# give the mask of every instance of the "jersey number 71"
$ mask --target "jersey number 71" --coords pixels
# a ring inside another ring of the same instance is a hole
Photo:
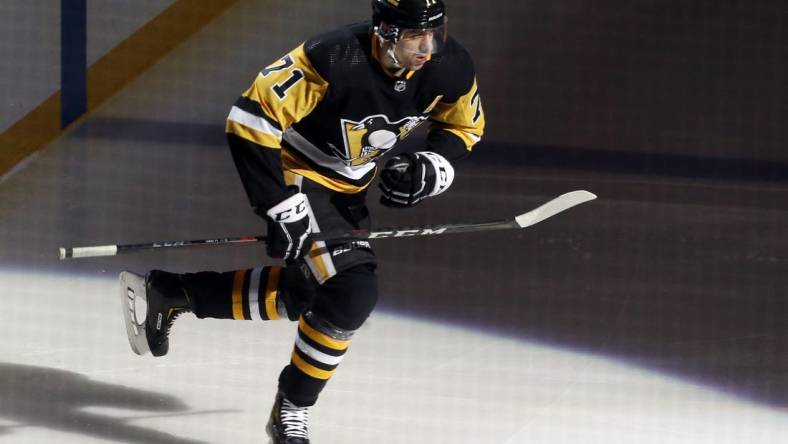
[[[272,89],[276,95],[280,100],[284,100],[286,98],[288,89],[294,86],[298,82],[304,78],[304,72],[295,67],[291,72],[289,77],[283,82],[272,85]],[[279,61],[279,63],[273,64],[261,70],[260,74],[265,77],[274,72],[285,70],[293,66],[294,64],[292,57],[288,54]]]

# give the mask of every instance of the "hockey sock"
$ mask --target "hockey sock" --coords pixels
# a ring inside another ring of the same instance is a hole
[[[319,394],[328,381],[332,377],[347,351],[353,332],[343,330],[317,318],[312,312],[306,312],[299,320],[297,336],[290,363],[282,372],[280,376],[280,387],[290,401],[299,406],[309,406],[315,403]]]
[[[194,306],[194,312],[198,318],[210,318],[244,320],[276,320],[287,316],[284,301],[280,299],[281,276],[283,268],[279,266],[268,266],[258,268],[226,272],[208,272],[190,273],[181,275],[181,281]]]

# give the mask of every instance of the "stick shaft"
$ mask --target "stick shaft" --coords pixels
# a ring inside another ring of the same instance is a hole
[[[112,256],[120,254],[152,249],[190,247],[208,245],[245,244],[252,243],[265,242],[266,238],[263,236],[244,236],[246,237],[224,238],[192,240],[169,241],[146,243],[92,246],[65,248],[59,248],[60,259]]]
[[[409,237],[495,230],[514,228],[519,228],[513,220],[471,224],[457,224],[410,226],[384,228],[374,231],[358,231],[338,233],[314,233],[312,238],[317,241],[333,240],[378,239],[396,237]],[[264,236],[245,236],[246,237],[171,241],[147,243],[91,246],[64,248],[60,248],[60,259],[98,257],[105,257],[145,250],[160,249],[164,248],[168,249],[212,245],[264,243],[268,239]]]
[[[391,227],[378,229],[374,231],[330,232],[312,234],[315,241],[373,239],[411,237],[489,231],[522,228],[532,225],[579,204],[597,198],[591,193],[581,190],[564,194],[536,208],[513,219],[488,222]],[[265,242],[266,236],[244,236],[246,237],[225,238],[115,245],[88,246],[84,247],[60,248],[60,259],[111,256],[119,254],[152,249],[188,247],[210,245],[247,244]]]

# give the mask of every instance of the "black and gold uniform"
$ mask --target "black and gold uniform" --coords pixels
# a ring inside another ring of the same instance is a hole
[[[465,157],[482,136],[485,121],[471,57],[459,43],[449,37],[444,47],[419,70],[395,74],[382,67],[380,45],[369,21],[347,26],[313,37],[261,71],[232,107],[225,125],[232,154],[252,207],[260,215],[287,196],[288,187],[296,187],[308,196],[315,231],[346,231],[369,228],[369,213],[363,199],[378,169],[375,161],[421,125],[429,125],[425,148],[452,161]],[[307,266],[316,285],[310,297],[302,297],[306,291],[283,298],[303,312],[287,315],[299,319],[299,337],[290,362],[280,377],[280,388],[296,405],[311,405],[334,371],[354,330],[360,327],[377,302],[376,261],[368,241],[353,242],[316,242],[301,262],[291,262],[286,269]],[[242,319],[276,319],[276,287],[286,296],[279,274],[266,269],[226,273],[223,286],[236,288],[235,316],[231,305],[215,298],[196,305],[224,305],[210,311]],[[243,294],[269,295],[252,304],[260,313],[253,312]],[[289,280],[297,279],[298,273],[289,273]],[[257,288],[249,293],[251,280]],[[197,315],[211,316],[202,309]]]
[[[483,133],[485,121],[471,57],[454,38],[441,39],[442,47],[413,71],[382,62],[392,53],[383,53],[387,39],[396,42],[402,31],[394,26],[380,32],[381,19],[375,21],[350,25],[311,38],[259,72],[252,84],[233,105],[226,120],[226,130],[233,159],[253,210],[271,224],[272,210],[296,198],[302,199],[286,209],[289,213],[308,211],[310,227],[305,232],[344,232],[369,228],[369,213],[364,196],[378,169],[375,161],[423,124],[429,127],[423,151],[403,160],[403,165],[417,161],[432,172],[434,189],[425,191],[424,183],[412,193],[386,189],[393,201],[409,206],[426,196],[436,195],[449,185],[454,174],[450,163],[468,155]],[[281,409],[298,409],[312,405],[346,353],[352,335],[367,318],[378,301],[376,259],[368,241],[346,241],[315,241],[304,258],[288,260],[285,266],[269,266],[221,273],[209,272],[176,275],[159,273],[147,283],[149,290],[160,286],[179,287],[190,309],[199,317],[257,320],[298,319],[298,332],[291,359],[280,375],[279,392],[270,426],[281,443],[290,432],[281,432]],[[394,22],[401,15],[445,25],[442,1],[373,0],[376,13],[389,11]],[[397,177],[399,165],[386,165],[382,176]],[[436,28],[428,22],[430,36]]]
[[[451,160],[464,157],[481,138],[484,126],[484,119],[471,58],[464,48],[450,37],[444,49],[419,70],[396,77],[381,66],[377,36],[371,32],[371,23],[359,23],[311,38],[276,62],[263,69],[231,110],[226,123],[226,132],[251,144],[258,150],[251,155],[265,159],[242,169],[242,177],[255,207],[266,208],[279,201],[287,185],[293,183],[292,175],[299,175],[328,189],[343,193],[359,193],[371,183],[376,171],[375,159],[384,154],[426,121],[431,126],[425,147]],[[249,177],[262,175],[268,180],[256,180]]]
[[[394,75],[381,66],[377,37],[370,22],[347,26],[313,37],[261,71],[252,84],[234,104],[227,119],[226,129],[236,165],[253,208],[262,216],[266,210],[286,196],[288,186],[298,186],[309,198],[314,215],[315,231],[346,231],[369,228],[368,213],[364,204],[364,192],[378,171],[375,159],[384,154],[422,124],[430,125],[425,148],[452,161],[466,156],[481,138],[485,122],[470,54],[450,36],[444,48],[419,70]],[[305,260],[319,283],[324,282],[338,271],[361,262],[375,262],[366,242],[342,256],[332,256],[333,247],[345,249],[345,245],[333,246],[318,242]],[[346,216],[335,218],[337,202]]]
[[[378,38],[369,22],[347,26],[313,37],[261,71],[252,84],[233,105],[226,122],[226,130],[235,162],[252,206],[260,215],[287,195],[288,186],[296,186],[309,197],[315,231],[369,229],[369,218],[363,195],[378,171],[375,159],[383,155],[422,124],[430,125],[425,149],[439,154],[452,161],[466,156],[482,136],[485,121],[471,57],[459,43],[449,37],[444,48],[417,71],[406,71],[396,75],[382,66]],[[373,309],[377,299],[377,282],[374,274],[375,258],[367,241],[349,243],[316,242],[304,260],[317,284],[314,302],[309,305],[308,318],[300,319],[299,336],[290,365],[281,374],[280,387],[290,400],[299,405],[311,405],[338,363],[349,336],[331,341],[322,329],[311,328],[309,322],[331,325],[334,331],[352,332],[359,327]]]

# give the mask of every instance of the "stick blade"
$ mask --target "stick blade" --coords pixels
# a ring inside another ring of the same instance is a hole
[[[583,190],[578,190],[566,193],[546,203],[535,209],[520,215],[514,219],[521,229],[535,224],[575,206],[597,198],[596,194]]]

